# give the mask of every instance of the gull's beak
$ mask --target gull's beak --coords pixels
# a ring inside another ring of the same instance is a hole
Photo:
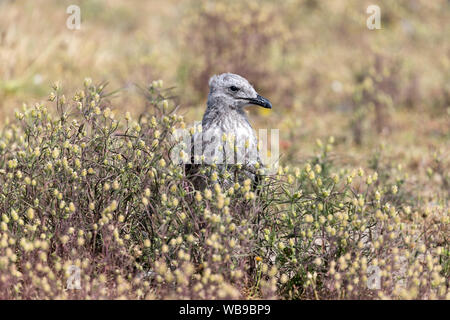
[[[272,107],[272,105],[269,100],[259,95],[258,94],[256,98],[248,98],[249,104],[257,105],[261,106],[265,108],[271,109]]]

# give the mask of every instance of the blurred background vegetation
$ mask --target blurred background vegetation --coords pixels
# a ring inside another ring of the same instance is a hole
[[[188,121],[200,120],[205,108],[208,78],[215,73],[234,72],[246,77],[262,95],[270,98],[274,107],[272,111],[249,108],[255,128],[279,128],[283,162],[297,165],[313,154],[314,147],[332,135],[336,142],[334,152],[335,161],[350,165],[378,167],[382,156],[386,165],[420,182],[411,188],[421,190],[423,196],[431,198],[448,196],[450,89],[450,2],[443,0],[424,0],[376,1],[381,9],[381,30],[369,30],[366,26],[366,8],[374,1],[328,1],[306,0],[266,1],[219,1],[57,0],[2,0],[0,4],[0,124],[25,102],[30,103],[46,101],[52,82],[60,81],[66,92],[73,92],[87,76],[96,82],[108,81],[110,90],[120,88],[125,90],[111,101],[117,112],[137,112],[144,109],[134,84],[146,84],[161,78],[168,87],[174,86],[181,112]],[[68,30],[66,9],[71,3],[81,7],[81,30]]]

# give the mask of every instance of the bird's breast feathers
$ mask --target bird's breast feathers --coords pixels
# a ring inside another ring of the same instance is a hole
[[[195,135],[194,142],[196,153],[197,156],[200,149],[205,163],[229,163],[254,164],[258,162],[259,158],[257,148],[257,140],[254,132],[250,125],[237,125],[232,128],[223,127],[219,124],[216,124],[204,129],[202,132]]]

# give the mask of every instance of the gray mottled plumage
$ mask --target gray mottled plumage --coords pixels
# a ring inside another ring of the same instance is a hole
[[[203,156],[202,160],[192,157],[194,164],[188,164],[185,169],[189,175],[197,175],[201,164],[219,163],[218,167],[219,171],[230,168],[230,164],[240,164],[245,168],[235,180],[241,181],[249,177],[255,182],[255,164],[261,162],[257,148],[257,138],[244,109],[248,105],[257,105],[267,108],[272,107],[269,101],[258,94],[250,83],[244,78],[236,74],[226,73],[211,77],[209,83],[210,91],[208,96],[207,107],[202,120],[202,132],[196,132],[193,138],[193,145],[197,156]],[[195,188],[204,188],[205,182],[199,177],[193,180]],[[228,179],[224,184],[229,184],[232,179]]]

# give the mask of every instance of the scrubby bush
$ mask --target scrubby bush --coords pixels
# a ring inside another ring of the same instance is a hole
[[[193,0],[179,30],[180,45],[184,53],[178,71],[180,81],[191,94],[196,102],[204,97],[208,90],[205,84],[213,74],[219,74],[225,72],[237,73],[252,81],[266,95],[283,97],[287,104],[288,95],[292,95],[292,76],[284,70],[282,61],[272,65],[267,62],[275,59],[282,60],[286,58],[286,53],[292,40],[292,32],[284,14],[287,10],[286,6],[275,3],[267,2],[257,3],[249,1],[205,2]]]
[[[81,299],[120,298],[132,299],[189,298],[203,299],[242,298],[332,299],[373,298],[449,298],[449,211],[445,203],[427,207],[406,197],[400,180],[389,173],[374,171],[382,167],[374,164],[372,172],[336,167],[328,156],[334,142],[332,137],[325,143],[318,141],[318,155],[300,167],[279,166],[277,174],[265,176],[256,191],[249,180],[226,189],[218,183],[221,174],[213,166],[205,167],[203,173],[209,177],[210,185],[204,190],[194,190],[181,165],[172,162],[169,156],[176,141],[170,137],[175,129],[186,127],[183,118],[175,114],[176,107],[158,80],[144,90],[149,109],[134,120],[128,112],[121,120],[116,119],[103,84],[95,85],[88,78],[70,102],[55,84],[49,99],[56,107],[56,113],[43,104],[23,107],[0,131],[0,298],[77,298]],[[80,274],[79,288],[75,277]]]

